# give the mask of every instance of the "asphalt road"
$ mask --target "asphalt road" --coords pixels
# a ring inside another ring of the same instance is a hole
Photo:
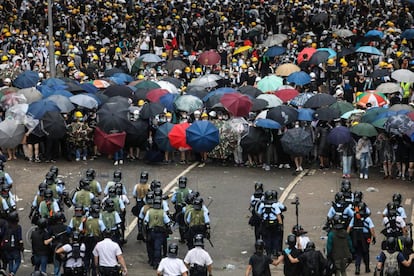
[[[209,165],[205,167],[174,165],[149,165],[137,160],[119,166],[123,174],[123,180],[130,194],[142,170],[148,171],[151,179],[160,179],[165,193],[173,192],[178,177],[184,173],[188,178],[189,187],[200,192],[207,204],[211,201],[209,209],[211,218],[213,248],[206,242],[206,248],[213,258],[215,275],[242,275],[250,256],[254,250],[254,239],[253,230],[247,225],[249,213],[249,200],[255,181],[262,181],[266,189],[277,189],[280,198],[287,205],[288,210],[285,214],[285,234],[296,223],[295,208],[290,203],[297,195],[299,199],[299,222],[309,233],[310,237],[321,250],[325,246],[325,233],[322,229],[329,206],[340,186],[340,172],[336,170],[307,170],[299,176],[293,175],[293,170],[273,168],[269,173],[259,168],[245,168],[225,167],[218,165]],[[404,206],[410,219],[412,212],[412,199],[414,195],[412,183],[394,180],[384,180],[377,174],[366,180],[352,179],[352,190],[363,190],[366,201],[371,209],[374,222],[378,233],[382,230],[380,226],[381,218],[380,213],[395,191],[403,195]],[[51,164],[39,163],[29,163],[19,160],[6,163],[6,170],[11,174],[15,183],[13,192],[17,194],[17,203],[24,232],[31,227],[28,217],[31,202],[39,184],[43,179]],[[68,190],[73,189],[87,169],[91,167],[97,171],[97,178],[103,186],[111,177],[115,168],[110,160],[101,159],[99,160],[82,162],[58,162],[59,173],[65,182]],[[131,204],[128,208],[127,221],[130,225],[128,242],[124,248],[125,259],[128,265],[129,275],[155,275],[155,271],[147,265],[145,246],[142,241],[136,241],[136,227],[134,227],[134,217],[130,214]],[[25,252],[25,262],[21,267],[18,275],[28,275],[33,268],[28,263],[30,259],[30,252]],[[373,267],[376,255],[380,251],[378,244],[371,249],[371,262]],[[283,275],[282,267],[272,268],[273,275]],[[187,251],[185,245],[180,245],[179,254],[182,258]],[[170,237],[170,241],[178,241],[178,230]],[[353,275],[353,265],[348,270]],[[51,265],[48,271],[52,271]],[[382,236],[378,235],[380,241]]]

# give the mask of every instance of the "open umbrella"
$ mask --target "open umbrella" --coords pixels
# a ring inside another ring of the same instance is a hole
[[[366,111],[361,118],[361,122],[370,123],[371,123],[374,121],[375,121],[379,114],[384,113],[388,111],[388,109],[379,107],[374,107],[367,110]]]
[[[150,101],[151,102],[159,102],[160,98],[165,95],[170,93],[169,92],[169,91],[165,89],[161,88],[157,88],[149,91],[146,96],[146,99]]]
[[[145,80],[141,81],[134,86],[138,89],[142,88],[149,89],[161,88],[160,85],[159,85],[155,82],[148,80]]]
[[[306,54],[308,59],[308,61],[317,50],[315,48],[311,47],[307,47],[305,48],[298,54],[297,61],[299,65],[304,59],[304,55]]]
[[[343,119],[347,119],[346,120],[350,118],[353,115],[358,114],[365,113],[365,110],[358,109],[354,109],[354,110],[349,111],[341,115],[342,120]]]
[[[117,73],[125,73],[124,70],[121,69],[116,67],[113,67],[113,68],[105,70],[104,73],[104,77],[110,77]]]
[[[378,119],[371,123],[374,127],[381,129],[385,129],[385,124],[388,119],[389,118],[381,118],[379,119]]]
[[[150,102],[152,103],[145,103],[140,112],[140,118],[144,119],[148,119],[156,117],[155,116],[164,112],[164,107],[162,104],[158,103]]]
[[[314,120],[313,113],[314,115],[315,110],[308,108],[299,108],[298,111],[298,115],[297,120],[302,121],[306,121],[310,122]]]
[[[178,90],[176,86],[172,83],[168,81],[162,80],[158,81],[157,80],[157,84],[162,88],[167,90],[171,93],[173,93],[177,94],[178,92]]]
[[[389,69],[381,68],[383,69],[377,69],[373,71],[370,75],[371,78],[382,78],[386,76],[390,76],[391,72],[390,73]]]
[[[279,56],[285,53],[286,52],[286,48],[281,46],[274,46],[270,48],[264,53],[264,56],[269,57],[274,57]]]
[[[59,139],[65,136],[66,132],[66,123],[61,114],[60,111],[49,111],[44,114],[40,121],[40,126],[41,130],[45,133],[46,136],[52,139]]]
[[[128,98],[132,98],[133,94],[133,92],[131,88],[130,88],[126,85],[112,85],[105,89],[104,94],[109,97],[120,96]]]
[[[30,104],[31,103],[41,99],[42,97],[42,95],[39,90],[38,90],[34,87],[28,87],[30,88],[25,88],[21,89],[16,92],[17,95],[23,95],[26,99],[26,103]]]
[[[350,142],[352,139],[351,133],[349,128],[342,126],[336,126],[330,131],[327,137],[327,141],[331,144],[335,145],[344,144]]]
[[[321,23],[327,21],[329,18],[329,16],[327,12],[321,12],[316,14],[311,17],[311,21],[315,23]]]
[[[97,111],[97,119],[98,123],[97,124],[104,132],[109,133],[115,130],[121,132],[128,129],[130,122],[128,118],[129,110],[127,105],[121,104],[118,102],[108,102],[103,104],[101,108]]]
[[[3,120],[5,121],[0,122],[0,147],[5,148],[3,149],[10,148],[14,148],[20,144],[23,138],[25,131],[24,125],[23,124],[19,124],[17,121],[9,119]]]
[[[282,84],[283,86],[283,79],[279,77],[274,75],[270,75],[263,78],[257,83],[257,88],[263,92],[268,92],[277,90]]]
[[[282,105],[283,103],[283,101],[275,95],[273,94],[261,94],[255,99],[259,99],[264,100],[267,102],[266,108],[271,108]]]
[[[396,104],[392,105],[389,109],[390,110],[398,112],[407,111],[407,113],[413,111],[414,111],[414,109],[411,105],[405,104]]]
[[[316,109],[314,114],[313,115],[316,120],[329,121],[333,120],[334,119],[339,118],[341,114],[340,114],[339,110],[330,108],[331,107],[324,106],[326,107],[323,107]]]
[[[276,69],[275,74],[278,76],[288,76],[293,73],[301,71],[300,67],[292,63],[286,63],[279,65]]]
[[[182,81],[179,79],[172,77],[165,77],[161,80],[164,81],[168,82],[172,84],[177,88],[180,88],[182,85]]]
[[[130,122],[130,125],[126,131],[126,134],[125,145],[129,146],[138,147],[144,150],[147,144],[147,142],[149,135],[149,125],[148,120],[138,119],[138,120]]]
[[[105,80],[93,80],[92,83],[96,88],[101,89],[105,89],[110,86],[110,83]]]
[[[286,125],[292,123],[297,120],[298,115],[298,111],[294,108],[289,106],[283,105],[279,105],[281,106],[274,107],[269,110],[267,114],[266,118],[271,119],[283,125]]]
[[[83,83],[80,85],[84,91],[88,93],[93,94],[97,93],[99,90],[98,88],[91,83]]]
[[[216,89],[210,92],[204,97],[201,99],[205,102],[207,102],[211,97],[219,95],[221,99],[221,96],[227,93],[235,93],[238,91],[233,88],[229,87],[222,87],[217,89]]]
[[[106,154],[111,154],[111,155],[123,148],[125,144],[126,134],[125,132],[121,132],[108,134],[98,127],[95,129],[94,136],[94,143],[97,147],[99,152]]]
[[[358,123],[350,128],[351,133],[362,137],[364,136],[368,137],[372,137],[378,135],[378,133],[374,126],[368,123]]]
[[[236,55],[244,52],[247,51],[253,47],[249,45],[245,45],[247,46],[242,46],[234,50],[233,55]]]
[[[279,33],[280,34],[274,34],[270,36],[269,35],[263,43],[263,46],[266,47],[272,47],[272,46],[280,44],[284,42],[288,38],[287,35]]]
[[[160,150],[165,151],[172,151],[175,149],[171,146],[170,141],[168,135],[171,130],[174,126],[174,124],[167,122],[157,128],[155,134],[154,141],[157,145]]]
[[[190,95],[182,95],[177,98],[174,104],[177,110],[184,111],[188,113],[192,113],[196,110],[203,108],[203,104],[202,100],[197,97]]]
[[[395,80],[401,82],[410,82],[410,83],[414,82],[414,72],[411,71],[407,69],[400,69],[396,70],[391,73],[391,77]]]
[[[354,108],[352,104],[348,102],[344,101],[339,101],[335,103],[334,103],[331,105],[330,106],[331,109],[334,109],[338,111],[340,115],[342,115],[347,112],[353,110],[354,110]]]
[[[75,107],[72,103],[67,97],[59,95],[53,95],[46,98],[49,100],[55,102],[55,103],[58,107],[59,108],[61,113],[70,113]]]
[[[259,118],[255,120],[253,124],[254,126],[263,128],[272,129],[280,129],[283,127],[279,123],[271,119],[267,119]]]
[[[188,65],[181,60],[177,59],[175,59],[167,61],[165,68],[166,68],[168,72],[173,72],[178,69],[179,70],[184,70]]]
[[[174,104],[175,100],[180,96],[177,94],[168,93],[160,97],[159,102],[161,104],[169,111],[175,111],[175,107]]]
[[[187,150],[192,148],[187,144],[186,137],[186,129],[191,125],[188,123],[181,123],[179,124],[175,124],[171,130],[168,134],[171,146],[177,149],[182,150]]]
[[[218,85],[216,81],[222,79],[222,77],[216,74],[209,74],[198,77],[190,82],[189,86],[193,86],[210,87],[215,87]]]
[[[279,98],[285,103],[291,100],[300,94],[299,93],[296,89],[281,89],[283,90],[278,90],[274,92],[274,96],[275,95]]]
[[[309,60],[309,63],[315,65],[317,65],[321,63],[325,63],[329,58],[330,57],[330,53],[327,51],[321,51],[317,50],[312,56]]]
[[[359,47],[356,51],[358,53],[363,53],[373,55],[382,55],[382,52],[376,48],[372,46],[363,46]]]
[[[407,115],[402,114],[398,114],[388,118],[384,125],[385,128],[387,132],[397,135],[401,135],[405,133],[410,129],[411,129],[414,123]]]
[[[19,95],[16,93],[10,93],[1,97],[1,102],[4,108],[8,109],[7,108],[16,104],[28,103],[24,95]]]
[[[42,99],[42,100],[37,101],[30,104],[28,110],[28,114],[32,116],[33,118],[37,119],[41,119],[46,112],[51,111],[56,111],[60,112],[60,111],[57,105],[52,101],[46,99]]]
[[[158,55],[150,53],[149,53],[142,55],[138,58],[144,62],[149,63],[158,63],[162,61],[162,60]]]
[[[366,103],[370,103],[372,107],[381,107],[387,104],[388,102],[385,95],[384,95],[380,93],[366,92],[358,96],[356,100],[357,100],[357,105],[364,107],[366,107]]]
[[[206,95],[207,97],[208,92],[204,87],[198,86],[191,86],[187,88],[186,93],[188,95],[192,95],[197,97],[201,99],[203,99]]]
[[[253,127],[252,126],[248,128],[247,134],[243,136],[240,142],[240,146],[242,147],[243,151],[243,152],[256,154],[264,151],[266,148],[267,139],[264,131],[263,128]]]
[[[13,81],[13,86],[14,86],[21,89],[23,88],[27,88],[34,87],[36,86],[39,80],[39,73],[34,71],[28,70],[26,70],[19,74]]]
[[[337,29],[333,31],[335,32],[334,33],[340,37],[343,38],[347,38],[355,35],[351,30],[347,29]]]
[[[43,80],[41,84],[41,85],[50,86],[61,85],[65,85],[65,81],[62,80],[58,78],[48,78],[44,80]]]
[[[374,30],[368,30],[370,31],[366,32],[364,36],[367,37],[374,36],[378,36],[379,38],[383,38],[384,34],[382,31],[377,30],[373,29]]]
[[[218,53],[214,50],[209,50],[200,54],[200,55],[198,58],[198,62],[203,65],[214,65],[220,62],[221,58],[220,54]]]
[[[297,85],[302,86],[311,82],[311,78],[308,73],[307,73],[303,71],[298,71],[300,72],[295,72],[291,74],[287,77],[287,81],[291,83],[293,83]]]
[[[25,103],[21,104],[17,104],[12,106],[6,110],[5,118],[10,118],[16,120],[18,123],[23,124],[25,121],[27,116],[26,115],[29,105]]]
[[[288,130],[282,135],[281,141],[284,151],[289,154],[295,156],[304,156],[308,155],[313,148],[313,143],[312,138],[310,132],[309,132],[302,128],[293,128]]]
[[[237,92],[238,93],[229,93],[225,94],[221,97],[220,101],[229,113],[237,117],[247,116],[248,115],[250,111],[252,106],[252,102],[249,98],[248,96],[242,94]]]
[[[308,99],[314,96],[316,94],[310,93],[301,93],[298,95],[290,101],[290,105],[296,106],[297,107],[301,107],[306,103]]]
[[[79,95],[75,95],[69,98],[72,103],[85,108],[89,109],[93,109],[98,107],[98,103],[96,99],[91,96],[91,94],[77,94]]]
[[[336,98],[329,94],[323,93],[318,93],[308,99],[303,106],[303,107],[308,108],[317,108],[325,106],[328,106],[336,102]]]
[[[376,91],[383,94],[392,94],[401,91],[401,86],[397,83],[390,82],[386,82],[381,84],[376,87]]]
[[[246,85],[246,86],[239,87],[238,90],[241,93],[249,96],[253,98],[255,98],[261,94],[262,94],[262,91],[255,87],[250,85]]]
[[[268,102],[266,100],[253,98],[251,100],[253,104],[251,108],[251,111],[254,112],[260,111],[266,108],[268,104]]]
[[[197,121],[192,124],[186,129],[186,140],[188,145],[191,146],[192,150],[196,152],[206,152],[210,151],[216,147],[220,143],[219,136],[219,131],[215,125],[208,121]]]

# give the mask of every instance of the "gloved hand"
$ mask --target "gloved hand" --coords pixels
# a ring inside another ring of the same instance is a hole
[[[291,253],[291,249],[287,248],[285,248],[284,251],[286,254],[287,255],[289,255]]]
[[[375,236],[373,237],[372,238],[371,242],[373,246],[374,245],[376,244],[376,237]]]

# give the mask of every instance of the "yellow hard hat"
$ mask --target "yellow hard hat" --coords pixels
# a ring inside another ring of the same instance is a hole
[[[101,53],[105,53],[106,52],[106,48],[102,47],[99,51]]]
[[[316,49],[317,47],[317,43],[313,42],[311,45],[312,48]]]
[[[252,62],[257,62],[258,61],[257,57],[254,57],[254,55],[251,59]]]
[[[145,103],[145,101],[141,99],[138,101],[138,106],[143,106]]]
[[[248,68],[246,64],[242,64],[241,67],[243,69],[247,69]]]
[[[98,61],[99,59],[99,58],[95,53],[92,57],[93,60]]]
[[[5,35],[6,37],[10,37],[12,35],[11,32],[6,32]]]
[[[186,68],[185,66],[184,72],[187,73],[191,72],[191,68],[187,66]]]
[[[401,43],[403,44],[407,44],[408,43],[406,39],[404,38]]]
[[[160,55],[165,58],[166,56],[167,58],[167,53],[165,52],[164,52]]]
[[[327,64],[329,65],[333,65],[334,64],[334,60],[332,59],[328,59]]]
[[[70,68],[73,67],[75,67],[75,63],[72,61],[70,61],[67,66]]]
[[[67,47],[70,49],[74,49],[74,45],[71,44]]]
[[[174,56],[179,55],[179,51],[178,50],[175,50],[173,51],[173,55],[176,55]]]
[[[61,52],[57,50],[56,52],[55,50],[55,55],[57,56],[61,56]]]
[[[158,30],[162,30],[164,28],[160,25],[158,25],[157,28]]]
[[[397,57],[401,57],[403,54],[403,52],[401,51],[397,51],[396,54]]]
[[[120,47],[117,47],[115,50],[116,53],[121,53],[122,51]]]
[[[83,118],[83,114],[79,111],[76,111],[74,115],[75,115],[76,118]]]
[[[145,78],[144,75],[140,74],[139,76],[138,74],[138,80],[143,80]]]
[[[54,44],[55,47],[60,47],[61,45],[59,41],[55,41]]]
[[[343,62],[341,63],[342,67],[347,67],[348,66],[348,62],[344,61],[346,62]]]
[[[232,60],[233,63],[236,63],[237,61],[236,57],[235,59],[234,57]]]
[[[199,67],[195,69],[196,74],[197,73],[201,73],[202,71],[203,70]]]
[[[71,38],[73,36],[69,33],[67,33],[65,34],[66,38]]]
[[[11,55],[15,55],[16,53],[15,49],[10,49],[8,53]]]
[[[1,57],[1,61],[8,61],[8,57],[4,55]]]
[[[172,117],[172,113],[168,112],[164,115],[167,117]]]
[[[255,27],[253,26],[256,26],[256,22],[252,22],[251,25],[251,26]]]
[[[208,117],[208,114],[205,112],[204,111],[201,115],[201,119],[202,118]]]
[[[181,17],[177,15],[176,14],[175,19],[179,20],[180,18]]]
[[[69,57],[74,58],[75,58],[75,54],[74,53],[70,53],[69,56]]]

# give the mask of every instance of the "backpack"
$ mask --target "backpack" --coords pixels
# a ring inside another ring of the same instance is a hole
[[[9,227],[6,232],[3,238],[2,243],[2,247],[4,251],[8,250],[13,249],[17,247],[19,240],[18,242],[17,231],[17,226],[16,228],[12,227]]]
[[[76,260],[80,258],[81,258],[81,245],[79,243],[76,243],[72,244],[71,256],[69,257]]]
[[[311,275],[319,275],[319,256],[317,251],[311,251],[309,254],[309,258],[306,259],[306,268],[308,271],[310,276]]]
[[[384,276],[399,276],[400,274],[399,264],[398,261],[397,256],[398,258],[399,251],[397,251],[393,253],[392,254],[386,251],[384,251],[386,258],[384,262],[383,270],[384,272]]]

